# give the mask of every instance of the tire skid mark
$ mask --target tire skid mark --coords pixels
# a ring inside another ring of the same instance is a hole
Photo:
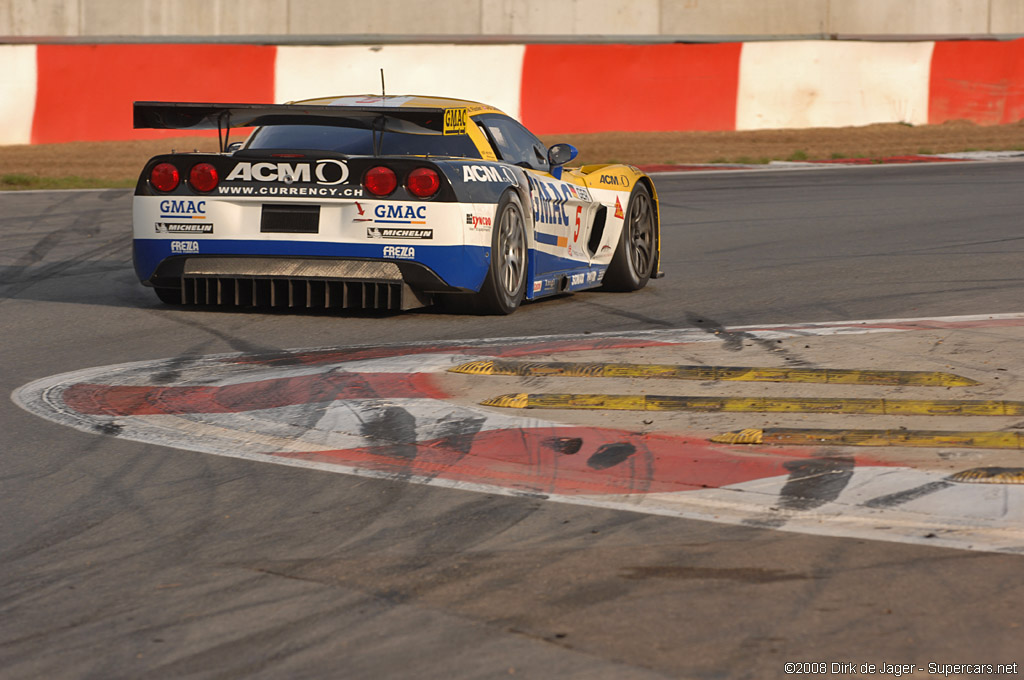
[[[752,340],[766,351],[783,356],[784,360],[795,366],[811,368],[814,364],[795,356],[791,352],[756,334],[727,328],[721,323],[707,317],[691,312],[687,312],[686,317],[687,322],[700,329],[721,339],[725,350],[736,352],[743,351],[743,340]]]
[[[37,267],[33,264],[27,265],[11,265],[5,268],[9,273],[4,276],[7,280],[0,284],[4,289],[3,294],[5,299],[13,299],[23,291],[40,282],[53,278],[57,275],[96,261],[94,256],[109,255],[114,248],[124,247],[124,238],[119,236],[97,244],[91,248],[81,250],[79,256],[73,259],[51,262]],[[130,262],[126,261],[124,265],[119,264],[116,269],[98,271],[121,271],[125,265],[130,266]],[[97,269],[90,269],[89,273],[97,272]],[[131,259],[125,250],[126,259]],[[53,246],[58,241],[63,239],[55,239]]]
[[[111,245],[125,243],[124,238],[119,234],[89,249],[83,251],[74,259],[55,262],[33,270],[33,266],[40,262],[63,241],[70,236],[82,236],[90,238],[99,234],[102,226],[101,216],[108,211],[95,208],[88,210],[69,210],[68,214],[74,216],[71,223],[61,228],[50,231],[40,238],[8,267],[11,271],[21,270],[21,275],[8,276],[5,285],[9,286],[33,282],[51,276],[55,273],[90,260],[92,255],[108,253]],[[49,205],[45,211],[31,220],[33,228],[44,224],[57,213],[59,208],[74,205],[80,198],[79,194],[69,193],[60,200]],[[118,199],[124,192],[115,191],[104,194],[114,193]]]
[[[618,442],[616,443],[603,445],[600,449],[588,458],[587,465],[591,468],[597,470],[603,470],[620,464],[624,462],[637,452],[636,447],[627,442]]]
[[[789,472],[789,478],[781,491],[782,508],[795,510],[806,510],[813,509],[837,500],[851,479],[855,465],[853,458],[843,456],[831,457],[788,462],[783,465]]]
[[[926,483],[920,486],[874,498],[869,500],[864,503],[864,507],[875,508],[889,508],[898,506],[948,488],[952,487],[954,483],[945,479]]]
[[[588,350],[645,348],[677,344],[653,339],[646,339],[611,337],[605,338],[597,337],[593,339],[567,340],[540,343],[526,339],[506,338],[489,345],[486,341],[476,344],[454,344],[441,348],[436,342],[410,346],[352,348],[351,350],[341,350],[334,348],[319,349],[297,352],[284,352],[261,355],[225,358],[224,362],[240,364],[260,364],[268,366],[309,366],[422,354],[435,354],[442,351],[447,354],[464,352],[476,356],[492,356],[509,357]]]
[[[855,465],[854,459],[847,457],[827,457],[796,461],[788,461],[783,465],[789,473],[785,483],[779,491],[779,509],[789,514],[772,513],[749,519],[747,523],[753,526],[769,528],[780,528],[788,522],[791,512],[813,511],[837,500],[852,478]]]
[[[274,455],[317,462],[362,467],[402,477],[413,474],[426,479],[438,478],[473,484],[494,484],[532,493],[569,495],[602,494],[621,494],[688,491],[775,476],[785,471],[785,458],[769,456],[743,457],[715,449],[699,439],[665,435],[657,436],[627,433],[622,431],[553,425],[547,428],[486,430],[466,439],[441,438],[400,444],[393,443],[331,451],[283,452]],[[584,442],[579,456],[563,456],[546,444],[552,437],[577,438]],[[606,459],[621,456],[628,451],[628,455],[616,463],[596,468],[589,463],[596,456]],[[682,448],[686,450],[686,456],[674,455]]]

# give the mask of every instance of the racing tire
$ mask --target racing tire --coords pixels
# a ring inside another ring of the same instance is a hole
[[[172,288],[154,287],[154,290],[159,300],[165,304],[175,306],[180,306],[183,304],[182,299],[182,292],[180,288]]]
[[[656,260],[656,243],[655,215],[652,198],[647,188],[642,184],[638,183],[632,192],[627,206],[626,215],[616,251],[603,279],[603,289],[614,291],[634,291],[643,288],[652,276]]]
[[[527,278],[528,248],[524,213],[520,199],[514,192],[508,191],[501,198],[498,204],[492,236],[490,262],[485,280],[481,289],[474,299],[476,311],[483,314],[508,315],[516,310],[524,298]]]

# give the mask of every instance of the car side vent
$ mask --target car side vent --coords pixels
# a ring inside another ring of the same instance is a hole
[[[607,216],[607,207],[603,205],[596,211],[593,226],[590,236],[588,240],[587,247],[591,255],[595,255],[602,239],[605,227]]]

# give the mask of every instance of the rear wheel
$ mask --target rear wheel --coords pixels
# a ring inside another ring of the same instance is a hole
[[[521,203],[517,195],[511,191],[505,193],[499,201],[493,233],[489,268],[482,289],[475,297],[478,311],[487,314],[509,314],[517,309],[525,294],[527,273],[527,241],[524,215]]]
[[[182,292],[180,288],[171,288],[155,287],[154,290],[158,298],[165,304],[179,306],[183,304],[182,299]]]
[[[631,194],[627,208],[626,215],[616,251],[603,279],[603,287],[608,290],[623,291],[634,291],[644,287],[652,275],[656,257],[655,211],[649,191],[644,185],[638,183]]]

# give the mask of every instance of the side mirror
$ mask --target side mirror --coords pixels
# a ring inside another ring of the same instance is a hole
[[[243,145],[243,142],[232,142],[226,147],[226,152],[232,153],[241,149]]]
[[[551,173],[559,180],[562,172],[562,166],[576,158],[579,150],[570,144],[563,143],[551,146],[548,150],[548,161],[551,167]]]

